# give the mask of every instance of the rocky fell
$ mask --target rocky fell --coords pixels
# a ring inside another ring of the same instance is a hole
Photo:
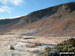
[[[5,34],[9,32],[20,31],[16,33],[18,33],[27,35],[40,36],[75,36],[75,2],[70,2],[72,3],[68,3],[59,5],[52,7],[51,7],[44,9],[33,12],[25,16],[23,16],[18,18],[10,19],[6,19],[0,20],[0,34]]]

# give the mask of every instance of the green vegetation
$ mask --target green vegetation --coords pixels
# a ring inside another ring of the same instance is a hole
[[[39,54],[38,52],[36,56],[44,56],[44,53],[43,52],[39,52]]]
[[[70,39],[59,44],[55,47],[55,49],[63,51],[70,51],[68,52],[73,51],[75,50],[75,39],[73,38]]]
[[[11,44],[10,49],[11,50],[15,50],[15,49]]]
[[[75,52],[75,38],[72,38],[68,40],[63,42],[52,48],[48,47],[46,47],[42,55],[40,56],[59,56],[60,54],[60,52]],[[74,56],[75,54],[73,55],[71,56]],[[39,54],[38,53],[38,55],[39,55]]]
[[[41,46],[41,44],[39,43],[34,43],[35,46]]]
[[[44,56],[50,56],[51,55],[51,51],[50,53],[51,49],[50,47],[46,47],[44,51]]]

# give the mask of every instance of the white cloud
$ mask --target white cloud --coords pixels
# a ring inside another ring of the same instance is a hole
[[[12,9],[10,7],[6,6],[2,6],[1,5],[0,10],[1,13],[6,12],[10,13]]]
[[[20,16],[16,16],[14,17],[10,17],[7,19],[12,19],[22,17]]]
[[[22,16],[14,16],[16,17],[12,17],[4,18],[0,18],[0,20],[3,19],[13,19],[21,17]]]
[[[5,4],[9,1],[7,0],[0,0],[0,3]]]
[[[18,6],[23,4],[24,0],[0,0],[0,4],[1,2],[2,6],[0,6],[0,13],[6,12],[10,13],[12,10],[12,8],[7,5],[7,4],[11,5],[10,4]]]
[[[23,2],[23,0],[11,0],[10,2],[15,5],[21,5]]]
[[[20,5],[25,1],[23,0],[0,0],[1,3],[5,5],[6,4],[10,4],[8,3],[15,5]]]

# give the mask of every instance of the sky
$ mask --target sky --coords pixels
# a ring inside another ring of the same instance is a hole
[[[70,2],[75,2],[75,0],[0,0],[0,19],[10,18],[14,18],[27,15],[28,14],[32,12],[46,8],[57,5]]]

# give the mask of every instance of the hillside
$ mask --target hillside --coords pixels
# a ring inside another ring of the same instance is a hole
[[[33,12],[25,16],[23,16],[18,18],[10,19],[0,20],[0,34],[6,34],[10,32],[16,33],[14,32],[18,31],[18,33],[28,35],[44,36],[75,36],[74,32],[75,34],[75,2],[70,2],[72,3],[68,3],[59,5],[52,7],[51,7],[44,9]]]

